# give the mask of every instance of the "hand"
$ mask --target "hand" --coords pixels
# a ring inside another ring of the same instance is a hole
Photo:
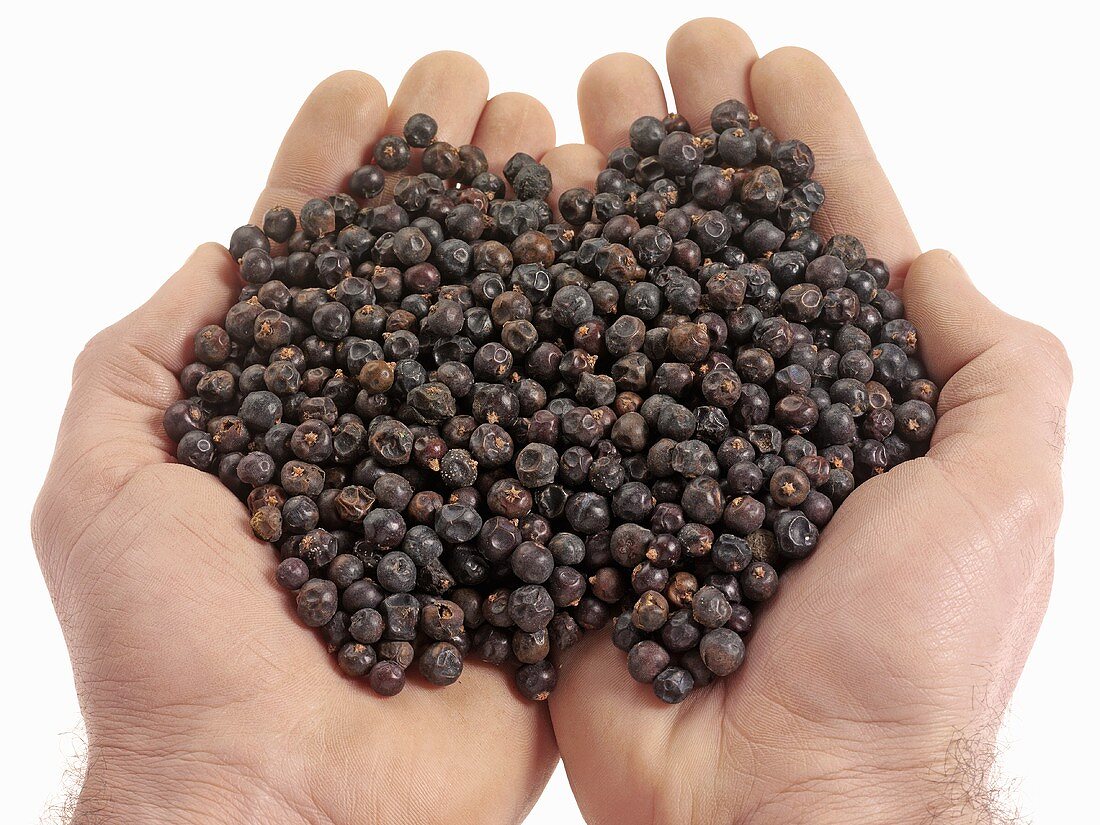
[[[426,810],[437,822],[517,822],[530,809],[558,759],[546,706],[522,700],[498,669],[470,662],[460,683],[427,697],[422,686],[385,701],[339,673],[318,639],[289,617],[291,602],[273,583],[275,560],[270,547],[251,537],[244,508],[214,477],[174,463],[175,450],[161,428],[162,411],[181,394],[175,375],[189,359],[192,335],[202,325],[220,322],[241,286],[234,262],[220,245],[203,245],[145,306],[94,338],[79,357],[53,463],[33,516],[34,541],[69,647],[89,739],[89,774],[77,810],[76,822],[413,822]],[[482,146],[496,171],[515,150],[540,156],[554,144],[554,126],[542,104],[524,95],[504,94],[486,102],[488,80],[478,63],[459,53],[436,53],[413,65],[389,107],[382,87],[369,76],[349,71],[326,80],[308,99],[285,138],[252,222],[277,203],[296,209],[309,197],[341,190],[381,135],[399,131],[410,114],[424,110],[438,119],[442,139]]]
[[[921,356],[942,390],[931,452],[857,488],[824,532],[816,554],[784,575],[779,594],[760,617],[739,672],[672,708],[659,704],[648,687],[633,683],[603,634],[570,652],[550,703],[555,732],[580,807],[590,822],[817,823],[958,821],[985,823],[983,763],[966,755],[986,753],[1045,612],[1053,568],[1052,542],[1060,514],[1061,427],[1071,376],[1065,352],[1051,333],[997,311],[973,286],[954,257],[940,250],[922,254],[845,94],[822,60],[800,49],[781,49],[759,59],[746,33],[725,20],[697,20],[676,31],[667,47],[668,70],[677,108],[697,130],[707,127],[712,105],[731,96],[743,100],[781,138],[800,137],[814,149],[827,200],[817,227],[826,238],[836,230],[854,234],[889,265],[921,338]],[[545,157],[559,190],[590,184],[610,150],[623,144],[634,117],[668,111],[656,71],[640,57],[617,53],[593,63],[580,81],[579,104],[587,145],[558,147]]]

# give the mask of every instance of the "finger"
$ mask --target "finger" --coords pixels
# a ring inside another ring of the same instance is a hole
[[[827,198],[814,226],[825,239],[836,233],[852,234],[863,240],[869,255],[885,260],[898,280],[919,252],[919,247],[887,178],[877,160],[851,102],[833,73],[817,55],[802,49],[789,47],[773,51],[753,64],[750,77],[753,100],[762,123],[772,129],[780,139],[799,138],[812,148],[816,163],[815,177],[825,188]]]
[[[379,136],[387,112],[386,93],[374,77],[355,71],[344,71],[330,77],[317,86],[304,103],[287,132],[277,154],[265,188],[253,212],[252,223],[259,224],[265,211],[275,205],[285,205],[297,212],[302,203],[312,197],[323,196],[342,190],[349,175],[364,162],[366,155]]]
[[[541,162],[550,169],[553,185],[550,202],[556,217],[561,218],[557,207],[558,200],[563,192],[574,187],[594,188],[596,177],[604,167],[605,156],[595,147],[589,144],[568,144],[553,148],[542,157]]]
[[[757,52],[751,39],[741,28],[726,20],[718,18],[702,18],[683,24],[669,39],[666,51],[668,71],[677,111],[686,118],[696,132],[710,128],[710,113],[716,104],[730,98],[741,100],[752,109],[753,105],[749,80],[750,69],[757,58]]]
[[[199,247],[182,267],[142,306],[125,318],[94,337],[79,356],[74,367],[73,388],[61,434],[66,433],[66,424],[79,427],[91,423],[94,418],[86,413],[92,408],[100,415],[118,415],[119,423],[127,422],[135,435],[152,436],[152,443],[160,444],[159,425],[150,429],[148,420],[158,421],[165,407],[180,395],[176,373],[194,359],[193,344],[195,331],[207,324],[224,322],[226,309],[241,287],[236,267],[225,248],[212,243]]]
[[[491,170],[499,174],[507,160],[520,151],[525,152],[535,158],[539,158],[555,145],[555,129],[550,113],[537,99],[525,94],[508,92],[495,96],[485,106],[478,122],[471,142],[482,149],[486,154]]]
[[[488,92],[488,78],[480,64],[470,56],[460,52],[440,51],[425,56],[411,66],[394,96],[386,124],[386,134],[401,134],[408,117],[421,112],[431,115],[438,123],[437,139],[447,141],[457,146],[469,143],[485,105]]]
[[[592,64],[581,77],[578,88],[578,102],[583,132],[587,143],[595,145],[605,155],[615,148],[629,144],[629,127],[634,120],[643,115],[661,117],[668,111],[660,79],[653,66],[641,57],[627,53],[616,53],[601,58]]]

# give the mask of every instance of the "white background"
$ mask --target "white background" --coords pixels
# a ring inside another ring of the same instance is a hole
[[[123,13],[96,4],[24,3],[6,12],[0,49],[3,119],[0,187],[4,229],[0,333],[5,369],[0,413],[4,666],[0,683],[0,774],[15,785],[3,793],[4,822],[35,822],[60,786],[79,718],[66,651],[31,548],[28,525],[33,499],[46,471],[74,357],[90,336],[140,303],[202,240],[220,240],[247,218],[285,128],[314,83],[342,67],[374,73],[392,95],[407,65],[425,51],[448,48],[470,51],[488,70],[492,93],[516,89],[539,96],[557,120],[559,143],[582,139],[574,103],[576,80],[590,62],[607,51],[636,51],[663,72],[664,41],[689,16],[729,15],[753,36],[761,53],[792,43],[822,54],[845,84],[924,247],[950,247],[962,260],[979,286],[1004,308],[1052,328],[1067,343],[1077,374],[1069,415],[1065,519],[1057,542],[1058,567],[1050,610],[1010,711],[1001,763],[1023,813],[1042,823],[1081,821],[1095,810],[1096,670],[1098,552],[1097,349],[1097,173],[1095,16],[1080,3],[1029,4],[1027,16],[1008,11],[1015,4],[911,3],[624,3],[485,4],[467,3],[216,4],[143,4]],[[581,822],[560,769],[528,822]]]

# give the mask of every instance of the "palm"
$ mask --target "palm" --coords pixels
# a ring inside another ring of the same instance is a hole
[[[992,723],[1015,682],[1041,618],[1050,582],[1050,539],[1058,516],[1059,409],[1069,385],[1064,355],[1051,335],[997,313],[966,281],[954,259],[940,252],[922,256],[837,80],[817,58],[799,50],[780,50],[758,61],[746,34],[723,20],[688,23],[669,40],[668,67],[678,110],[703,129],[712,104],[731,96],[745,100],[780,137],[801,137],[815,148],[827,199],[819,229],[854,233],[887,262],[922,335],[921,355],[934,378],[945,384],[938,409],[940,421],[930,453],[858,488],[831,521],[813,558],[784,574],[780,592],[759,618],[739,673],[669,709],[631,679],[605,636],[588,640],[568,661],[550,709],[565,763],[582,809],[591,821],[830,821],[837,793],[874,794],[874,783],[917,766],[944,765],[954,737],[974,735],[984,706]],[[641,58],[616,54],[593,64],[582,81],[578,100],[589,146],[556,149],[545,159],[562,187],[590,181],[607,151],[623,143],[631,119],[666,108],[657,75]],[[816,792],[828,793],[833,805],[811,813]],[[997,458],[1011,453],[1013,467]]]
[[[172,780],[247,786],[254,815],[270,800],[309,821],[353,822],[405,818],[407,810],[451,811],[458,821],[517,820],[531,807],[558,756],[545,707],[522,700],[500,670],[471,663],[456,686],[427,695],[424,682],[385,702],[339,672],[315,635],[290,618],[293,603],[273,585],[274,557],[270,547],[250,537],[244,507],[214,478],[173,463],[174,449],[159,425],[163,409],[180,394],[175,374],[190,358],[191,333],[203,324],[219,322],[241,285],[226,250],[208,244],[144,307],[92,341],[79,361],[55,460],[35,513],[35,542],[66,632],[92,746],[155,760],[169,741],[179,754]],[[309,197],[342,189],[347,175],[368,158],[374,141],[417,111],[431,111],[440,122],[440,136],[458,145],[476,140],[497,170],[513,152],[541,154],[553,144],[553,126],[540,103],[513,93],[485,101],[487,82],[480,67],[464,55],[439,53],[415,64],[389,110],[379,84],[365,75],[346,73],[327,80],[309,99],[288,134],[252,220],[276,203],[297,207]],[[496,801],[491,812],[483,811],[485,789],[492,779]]]

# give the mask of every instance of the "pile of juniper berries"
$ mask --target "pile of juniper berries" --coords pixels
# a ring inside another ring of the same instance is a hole
[[[412,663],[434,685],[456,682],[467,656],[512,667],[522,695],[544,700],[556,684],[555,655],[607,624],[632,676],[671,704],[741,665],[756,606],[775,595],[784,567],[813,553],[821,530],[854,487],[927,449],[938,392],[917,359],[917,333],[889,285],[889,271],[849,234],[820,238],[811,222],[825,198],[809,147],[797,140],[779,140],[737,100],[715,106],[709,130],[695,136],[682,116],[640,117],[630,128],[630,146],[613,150],[592,191],[578,188],[563,192],[552,215],[550,170],[522,152],[493,175],[480,148],[437,141],[435,120],[421,113],[373,147],[374,162],[351,174],[346,193],[309,200],[297,215],[281,206],[234,232],[229,245],[246,285],[221,326],[206,326],[195,336],[195,361],[180,373],[185,398],[168,407],[163,423],[182,463],[216,474],[249,508],[253,533],[277,547],[277,582],[294,593],[301,622],[318,629],[343,671],[388,696],[400,691]]]

